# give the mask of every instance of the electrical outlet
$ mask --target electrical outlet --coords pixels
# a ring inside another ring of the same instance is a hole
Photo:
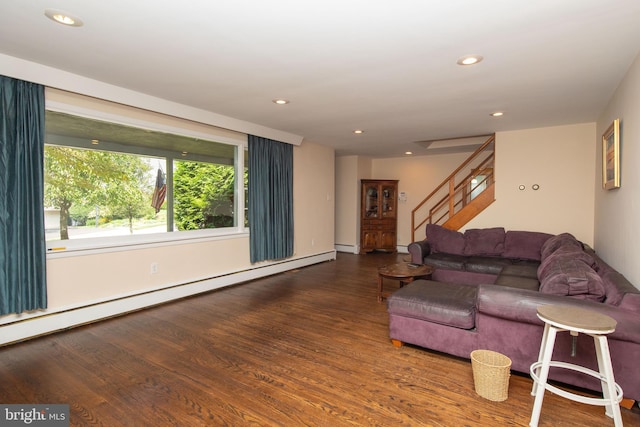
[[[158,271],[158,263],[156,262],[152,262],[150,266],[150,273],[152,274],[156,274]]]

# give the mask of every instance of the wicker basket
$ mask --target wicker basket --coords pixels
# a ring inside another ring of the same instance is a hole
[[[492,401],[502,401],[507,400],[508,394],[511,360],[506,356],[496,352],[488,350],[475,350],[471,354],[472,369],[476,393],[485,398]]]

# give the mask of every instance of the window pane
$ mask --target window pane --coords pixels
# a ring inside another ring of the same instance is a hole
[[[161,232],[166,231],[166,210],[160,210],[157,214],[151,205],[156,177],[152,164],[158,164],[160,160],[136,155],[51,145],[45,145],[45,224],[47,241],[116,236]]]
[[[246,189],[247,168],[236,164],[236,154],[240,145],[146,129],[98,120],[47,110],[45,122],[46,131],[45,166],[45,209],[47,241],[158,233],[238,226],[235,216],[244,195],[241,191],[235,195],[235,167],[244,171],[244,184]]]
[[[174,217],[175,225],[179,231],[213,228],[234,227],[234,209],[235,175],[234,166],[230,165],[215,164],[192,161],[175,160],[174,165]]]

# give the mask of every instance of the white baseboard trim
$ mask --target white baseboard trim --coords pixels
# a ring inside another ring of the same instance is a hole
[[[350,245],[336,244],[334,249],[338,252],[350,253],[355,254],[359,254],[359,246],[357,245]]]
[[[0,327],[0,345],[8,344],[70,328],[123,314],[182,298],[240,283],[327,261],[336,260],[336,250],[323,253],[284,261],[190,283],[187,283],[153,291],[57,312],[47,312],[20,320]]]

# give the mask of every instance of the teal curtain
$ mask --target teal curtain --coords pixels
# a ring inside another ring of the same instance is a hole
[[[249,159],[248,186],[248,197],[250,237],[250,259],[253,264],[260,261],[282,259],[293,255],[294,232],[293,225],[293,145],[255,136],[249,135],[248,155]]]
[[[46,308],[47,304],[46,283],[46,255],[43,200],[44,117],[44,86],[10,78],[5,76],[0,76],[0,294],[0,315]]]

